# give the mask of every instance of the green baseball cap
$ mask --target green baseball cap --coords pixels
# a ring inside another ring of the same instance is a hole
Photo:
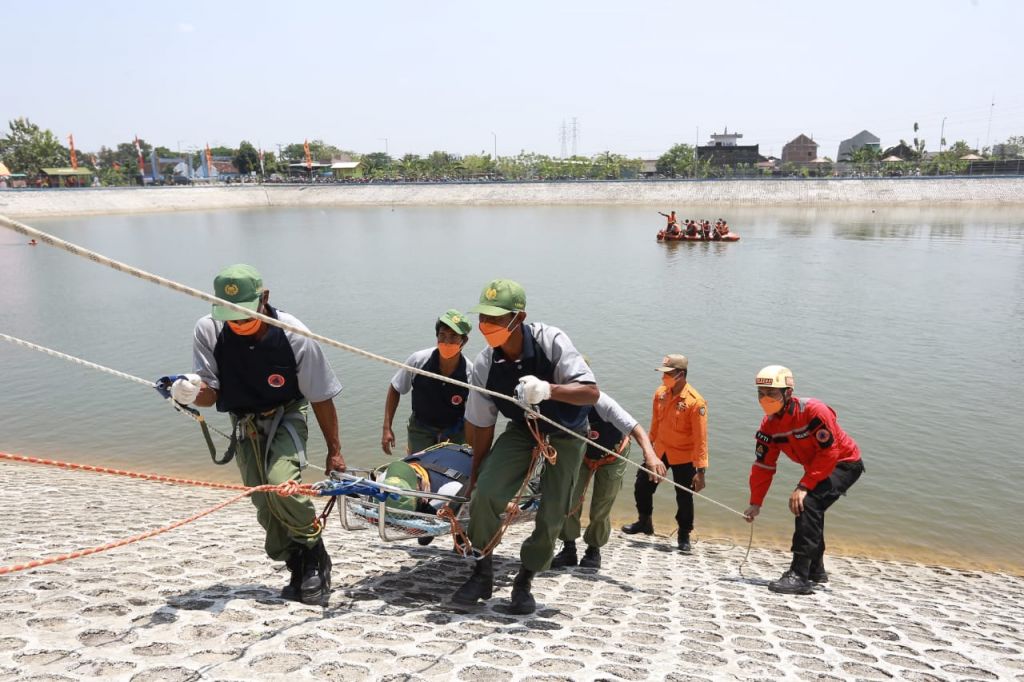
[[[468,335],[472,330],[472,325],[461,312],[456,309],[450,309],[438,318],[439,322],[450,328],[460,335]]]
[[[388,465],[383,482],[384,484],[411,490],[419,490],[419,478],[412,466],[403,461],[395,461]],[[416,509],[416,500],[411,496],[401,496],[398,500],[388,499],[385,505],[390,508],[412,511]]]
[[[260,297],[263,291],[263,282],[260,274],[254,267],[244,264],[235,264],[224,269],[214,278],[214,295],[253,311],[257,310]],[[212,316],[215,320],[228,321],[244,319],[250,317],[238,311],[214,304],[212,308]]]
[[[525,289],[517,282],[506,279],[496,279],[487,284],[480,295],[479,304],[468,312],[496,316],[502,316],[511,312],[525,311],[526,301]]]

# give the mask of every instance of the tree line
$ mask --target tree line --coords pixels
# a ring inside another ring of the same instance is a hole
[[[308,141],[310,159],[318,163],[329,163],[342,157],[357,161],[359,174],[364,179],[413,181],[436,180],[613,180],[639,177],[643,171],[643,160],[607,151],[591,156],[560,158],[524,151],[514,155],[494,157],[487,153],[460,155],[438,150],[424,156],[413,154],[395,157],[380,151],[362,154],[336,147],[321,140]],[[955,142],[938,154],[925,156],[925,141],[917,137],[918,126],[915,122],[913,144],[900,140],[900,144],[883,151],[866,147],[854,150],[850,163],[854,169],[872,173],[883,166],[888,170],[913,171],[929,174],[955,173],[965,169],[967,163],[959,158],[972,151],[964,141]],[[0,159],[12,172],[35,176],[42,168],[70,166],[70,150],[49,130],[40,128],[25,117],[9,121],[9,130],[0,140]],[[288,176],[290,165],[306,163],[306,142],[278,146],[279,153],[264,151],[261,167],[260,152],[250,141],[242,140],[237,147],[216,146],[209,149],[216,159],[230,159],[241,175]],[[92,151],[76,151],[78,165],[93,171],[104,185],[137,185],[141,176],[135,140]],[[658,176],[669,178],[702,178],[757,174],[759,169],[744,167],[716,167],[707,159],[701,159],[691,144],[675,144],[657,159],[655,171]],[[154,150],[162,159],[181,159],[184,155],[158,144]],[[1001,148],[1024,151],[1024,136],[1009,137]],[[137,141],[145,163],[149,163],[154,146],[142,138]],[[881,163],[882,159],[894,155],[904,159],[899,167]],[[200,167],[205,149],[192,154],[193,171]],[[170,175],[175,163],[157,170],[161,175]],[[809,169],[795,167],[791,170],[805,172]]]

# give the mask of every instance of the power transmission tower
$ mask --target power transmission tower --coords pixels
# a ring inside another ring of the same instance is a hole
[[[572,155],[573,157],[577,156],[578,148],[578,142],[579,132],[578,119],[575,117],[573,117],[571,126],[572,136],[572,142],[571,146],[572,150]]]
[[[563,119],[560,130],[560,151],[561,153],[560,158],[566,158],[567,154],[568,134],[566,123],[564,119]]]

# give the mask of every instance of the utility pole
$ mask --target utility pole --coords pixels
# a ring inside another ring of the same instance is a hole
[[[993,94],[992,100],[990,108],[990,114],[988,124],[988,128],[986,136],[986,147],[989,147],[992,120],[992,116],[994,111],[994,105],[995,103]]]
[[[497,139],[495,131],[491,131],[493,139],[493,158],[496,162],[498,157],[497,154]]]
[[[945,144],[944,133],[944,128],[945,122],[947,117],[943,117],[940,128],[940,155],[942,152]]]
[[[573,117],[571,126],[572,130],[572,155],[573,157],[577,156],[578,150],[578,119],[575,117]]]

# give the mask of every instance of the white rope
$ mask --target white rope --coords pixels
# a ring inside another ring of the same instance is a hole
[[[73,356],[5,334],[0,333],[0,339],[7,341],[15,345],[27,348],[80,365],[87,367],[155,389],[157,383],[138,377]],[[195,420],[195,416],[179,406],[177,402],[170,398],[166,398],[165,402],[169,403],[177,411]],[[216,428],[208,425],[210,429],[230,441],[230,436]]]
[[[284,322],[199,290],[142,270],[99,254],[4,216],[0,214],[0,225],[26,236],[113,269],[152,283],[240,313],[292,333],[309,338],[319,343],[417,374],[481,393],[496,399],[512,402],[539,419],[601,451],[620,459],[648,474],[744,518],[743,513],[677,482],[672,481],[617,453],[596,443],[516,401],[510,396],[408,365]]]

